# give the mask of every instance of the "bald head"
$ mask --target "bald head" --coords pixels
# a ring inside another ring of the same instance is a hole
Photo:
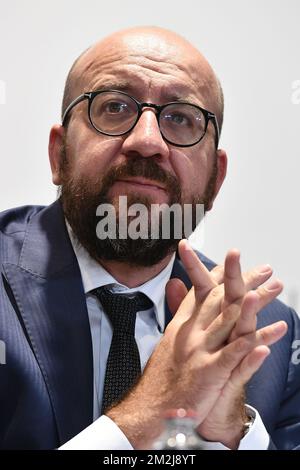
[[[107,72],[111,64],[120,64],[118,77],[111,77],[112,87],[118,78],[120,88],[126,89],[126,81],[123,77],[122,68],[125,58],[127,67],[131,68],[132,73],[139,74],[139,65],[150,70],[164,75],[170,81],[174,75],[185,73],[190,79],[193,86],[205,96],[205,101],[202,105],[216,114],[220,129],[222,127],[224,103],[222,89],[214,71],[203,55],[191,44],[181,36],[171,31],[156,27],[137,27],[116,32],[93,45],[81,54],[72,65],[66,81],[62,106],[62,116],[71,101],[84,92],[99,89],[98,78],[104,73],[106,77],[105,88],[111,87]]]

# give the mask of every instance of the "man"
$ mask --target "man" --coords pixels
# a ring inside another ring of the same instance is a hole
[[[0,334],[7,351],[6,364],[1,366],[1,448],[123,449],[150,448],[161,428],[163,415],[170,408],[193,408],[198,414],[198,432],[206,448],[254,449],[295,448],[300,445],[300,378],[292,359],[294,340],[299,337],[299,319],[291,310],[274,300],[283,287],[277,279],[262,285],[273,274],[270,266],[263,266],[241,276],[238,251],[232,249],[226,256],[224,267],[213,268],[213,264],[203,256],[199,259],[184,239],[178,245],[180,260],[175,255],[178,240],[173,236],[154,238],[115,237],[101,238],[98,207],[107,204],[114,208],[119,229],[125,212],[119,205],[120,198],[126,195],[128,206],[139,203],[149,208],[156,204],[203,205],[209,211],[226,175],[226,152],[218,148],[219,132],[222,124],[223,104],[221,87],[206,59],[184,39],[171,32],[157,28],[135,28],[116,33],[93,46],[81,55],[70,71],[65,88],[62,125],[54,125],[50,132],[49,153],[54,185],[60,185],[61,199],[48,207],[25,207],[4,212],[1,217],[1,264],[2,268]],[[130,328],[124,321],[133,317]],[[137,364],[143,371],[140,379]]]

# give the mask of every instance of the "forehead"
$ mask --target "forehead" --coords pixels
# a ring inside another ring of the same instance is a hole
[[[148,34],[139,34],[113,38],[103,41],[90,49],[82,59],[78,72],[80,88],[79,93],[102,88],[114,88],[129,92],[140,99],[146,99],[145,93],[150,99],[150,95],[162,101],[168,100],[184,99],[197,100],[200,104],[210,101],[210,97],[213,79],[209,65],[200,53],[188,43],[178,40],[176,36],[172,38]]]

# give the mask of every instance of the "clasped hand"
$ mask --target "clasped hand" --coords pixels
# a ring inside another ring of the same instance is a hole
[[[167,302],[174,316],[148,362],[140,381],[121,403],[117,405],[107,413],[121,428],[135,447],[140,448],[153,439],[160,430],[162,414],[170,408],[190,408],[198,412],[198,431],[201,436],[208,440],[221,442],[230,448],[237,448],[242,437],[245,420],[244,393],[244,386],[260,367],[270,352],[269,346],[280,339],[287,332],[287,325],[283,320],[256,331],[256,315],[265,306],[280,294],[282,287],[281,281],[275,280],[263,285],[272,276],[272,269],[268,265],[256,268],[242,276],[240,267],[239,254],[236,250],[228,251],[223,268],[219,266],[209,272],[191,248],[186,240],[182,240],[179,245],[179,255],[193,285],[189,292],[179,279],[170,280],[166,289]]]

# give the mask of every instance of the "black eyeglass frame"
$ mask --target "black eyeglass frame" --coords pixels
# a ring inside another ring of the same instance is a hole
[[[74,106],[87,99],[88,101],[88,114],[89,120],[93,128],[98,132],[104,135],[113,136],[121,136],[131,132],[137,123],[143,111],[143,108],[152,108],[156,110],[156,117],[161,134],[164,140],[170,144],[179,147],[190,147],[195,145],[203,139],[206,133],[209,121],[212,121],[215,129],[215,140],[216,150],[218,147],[220,133],[217,118],[215,114],[195,104],[185,101],[175,101],[167,103],[163,105],[158,105],[151,103],[146,103],[148,102],[141,103],[133,97],[124,92],[117,90],[109,90],[100,90],[89,92],[85,92],[72,101],[65,110],[62,120],[62,126],[64,126],[68,115]],[[102,93],[116,93],[124,95],[133,100],[137,106],[138,113],[135,121],[131,127],[125,132],[118,134],[111,134],[98,129],[94,124],[91,115],[91,108],[94,98]],[[168,105],[185,104],[195,107],[203,113],[205,120],[205,126],[203,134],[197,141],[191,144],[177,144],[167,139],[161,130],[159,119],[161,113]]]

